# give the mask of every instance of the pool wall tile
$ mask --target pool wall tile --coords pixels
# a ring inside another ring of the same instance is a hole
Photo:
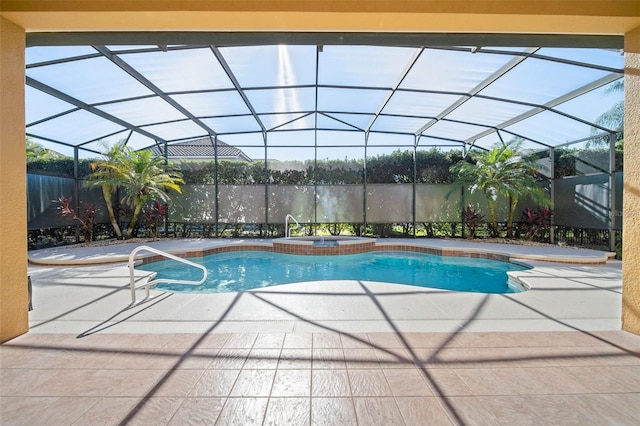
[[[356,254],[374,251],[403,251],[423,253],[435,255],[488,259],[506,262],[510,262],[510,257],[500,254],[462,249],[442,249],[422,246],[410,242],[402,244],[379,242],[375,240],[364,239],[360,240],[339,241],[336,246],[315,246],[309,241],[302,240],[300,245],[293,241],[280,242],[276,239],[270,244],[243,243],[230,245],[222,245],[205,249],[198,249],[171,253],[179,257],[188,258],[198,258],[212,254],[242,251],[263,251],[299,255],[313,255],[322,256]],[[162,255],[150,255],[141,258],[142,263],[146,264],[166,260]]]

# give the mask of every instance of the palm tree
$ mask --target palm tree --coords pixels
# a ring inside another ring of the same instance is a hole
[[[125,193],[123,200],[133,208],[133,217],[124,235],[125,239],[131,238],[136,226],[141,210],[147,202],[154,200],[169,201],[168,189],[181,192],[180,184],[184,183],[179,173],[174,171],[166,170],[164,157],[155,157],[151,151],[134,151],[121,142],[112,147],[103,155],[105,159],[92,164],[93,173],[89,175],[87,185],[92,187],[101,186],[110,219],[117,237],[122,237],[122,232],[119,227],[113,209],[112,196],[118,188]]]
[[[40,158],[45,155],[47,150],[41,145],[28,137],[27,136],[25,140],[26,146],[26,155],[27,161]]]
[[[59,158],[64,156],[52,150],[46,148],[39,143],[34,141],[28,136],[25,138],[26,152],[26,156],[27,162],[35,160],[48,159],[54,159]]]
[[[622,130],[624,123],[624,101],[618,101],[607,111],[601,114],[596,120],[596,124],[615,130]],[[615,82],[605,90],[604,94],[610,94],[618,92],[624,92],[624,80],[619,80]]]
[[[597,125],[616,131],[616,148],[623,149],[624,143],[624,101],[622,100],[613,104],[609,109],[598,116],[595,121]],[[614,94],[618,92],[624,93],[624,80],[618,80],[611,84],[602,94],[607,95]],[[609,141],[608,137],[605,136],[591,140],[586,145],[587,148],[594,146],[608,145]],[[592,135],[601,133],[601,130],[594,127],[590,130]]]
[[[131,238],[141,211],[145,204],[153,200],[169,201],[170,197],[166,191],[173,190],[182,193],[180,185],[184,183],[180,173],[166,169],[164,158],[155,156],[151,151],[134,151],[125,146],[125,163],[127,167],[120,184],[125,194],[124,201],[133,208],[133,216],[128,228],[125,238]]]
[[[87,178],[85,186],[93,188],[98,187],[102,188],[102,193],[108,212],[109,218],[117,238],[122,238],[122,233],[114,212],[113,201],[113,196],[124,175],[124,170],[120,166],[124,160],[124,153],[125,141],[120,141],[105,151],[101,160],[91,163],[91,168],[93,171]]]
[[[488,151],[478,152],[471,157],[475,163],[462,160],[451,167],[450,171],[458,176],[449,195],[457,189],[464,188],[470,192],[481,191],[486,199],[492,226],[492,235],[499,236],[496,211],[497,200],[499,195],[506,197],[510,200],[507,225],[507,237],[511,238],[513,234],[513,219],[518,201],[523,198],[528,198],[542,206],[549,206],[551,203],[544,190],[538,186],[535,176],[537,173],[534,161],[519,154],[517,149],[519,143],[501,144]]]

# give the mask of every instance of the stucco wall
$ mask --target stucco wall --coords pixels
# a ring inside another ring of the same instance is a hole
[[[28,328],[27,293],[26,189],[24,95],[24,58],[25,41],[24,30],[0,16],[0,183],[0,341],[4,341],[26,332]]]
[[[623,329],[640,335],[640,262],[638,262],[638,253],[640,253],[640,28],[625,35],[625,148],[624,159],[625,167],[623,205],[623,288],[622,325]]]

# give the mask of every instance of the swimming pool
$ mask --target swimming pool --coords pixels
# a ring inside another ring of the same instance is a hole
[[[463,257],[455,257],[400,251],[379,251],[348,255],[314,256],[285,254],[266,251],[235,251],[208,255],[197,260],[208,269],[209,279],[202,285],[158,284],[155,289],[172,292],[207,293],[236,292],[282,284],[311,281],[332,280],[353,280],[382,282],[458,291],[489,293],[513,293],[523,291],[522,287],[508,283],[507,271],[526,270],[523,266],[494,260]],[[167,260],[141,265],[138,269],[157,272],[159,278],[166,278],[186,280],[200,280],[202,272],[194,268],[189,268],[174,261]]]

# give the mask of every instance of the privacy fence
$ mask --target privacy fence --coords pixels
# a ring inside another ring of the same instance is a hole
[[[183,194],[175,194],[169,207],[167,231],[179,232],[183,235],[193,235],[204,232],[209,236],[220,236],[223,230],[233,230],[234,236],[271,236],[284,235],[285,215],[291,214],[311,232],[318,227],[337,224],[350,225],[353,232],[365,235],[383,236],[390,227],[377,225],[402,225],[406,236],[415,236],[417,228],[446,224],[452,235],[461,235],[462,207],[470,204],[489,219],[486,203],[477,193],[471,196],[460,191],[452,191],[452,183],[433,184],[413,183],[381,184],[319,185],[255,184],[248,185],[208,184],[188,184],[183,186]],[[615,187],[610,187],[610,174],[598,173],[554,179],[546,184],[553,197],[553,233],[547,237],[585,245],[611,245],[622,226],[622,172],[615,172],[614,177]],[[32,234],[48,229],[62,228],[74,225],[73,221],[60,216],[53,201],[62,196],[73,196],[75,202],[93,204],[99,207],[95,220],[96,224],[109,223],[100,191],[84,189],[81,182],[68,178],[28,174],[28,228]],[[507,220],[508,201],[503,199],[498,204],[498,219],[503,222]],[[537,207],[522,201],[515,216],[517,222],[520,218],[520,209]]]

